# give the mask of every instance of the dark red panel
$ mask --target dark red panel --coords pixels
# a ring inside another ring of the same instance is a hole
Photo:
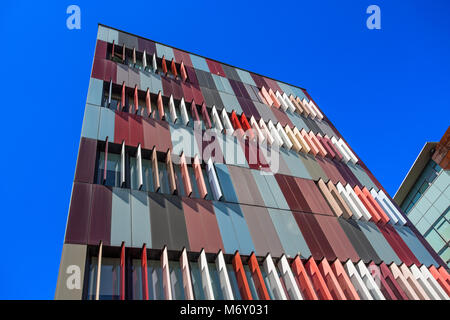
[[[191,88],[192,90],[193,98],[197,104],[201,104],[205,102],[206,103],[204,99],[203,95],[198,84],[192,84]]]
[[[268,91],[269,89],[269,88],[268,84],[264,81],[263,77],[260,76],[253,73],[250,73],[250,74],[254,81],[256,85],[259,89],[264,86]]]
[[[195,69],[186,65],[186,71],[188,75],[189,83],[194,84],[199,84],[196,74],[194,70]]]
[[[103,80],[105,79],[106,67],[106,60],[102,58],[94,58],[94,60],[92,68],[92,72],[91,77],[94,78],[98,79]]]
[[[92,198],[90,223],[89,232],[88,243],[94,245],[99,244],[101,240],[104,245],[110,245],[111,225],[112,194],[111,188],[103,185],[92,185]]]
[[[138,38],[138,50],[142,52],[145,50],[146,51],[147,59],[151,58],[151,57],[155,52],[156,54],[156,46],[154,42],[146,39],[140,38]]]
[[[334,214],[316,185],[313,180],[304,179],[300,178],[293,178],[297,184],[299,188],[301,193],[305,199],[310,210],[309,212],[325,214],[329,215],[334,216]],[[306,209],[301,211],[307,211]]]
[[[340,172],[337,168],[334,161],[325,158],[317,157],[315,159],[328,177],[329,177],[333,184],[338,184],[336,183],[340,182],[345,186],[347,183],[346,179],[342,176]]]
[[[89,227],[89,223],[91,208],[91,193],[92,185],[90,184],[74,182],[73,187],[67,224],[65,239],[65,243],[86,244],[87,242]]]
[[[170,96],[173,92],[171,82],[172,81],[168,78],[163,76],[161,76],[161,81],[164,95],[168,97],[170,97]]]
[[[294,126],[292,122],[284,111],[281,110],[277,108],[272,108],[270,109],[275,116],[283,127],[287,125],[291,128],[295,127]]]
[[[130,114],[128,118],[129,128],[129,145],[138,147],[138,144],[144,144],[144,140],[143,127],[142,123],[143,121],[141,116]]]
[[[96,154],[97,148],[97,140],[81,137],[79,150],[76,168],[75,178],[75,182],[93,183],[94,179],[95,169]]]
[[[324,257],[329,260],[333,260],[336,259],[336,254],[330,245],[322,229],[318,223],[315,219],[313,214],[298,212],[293,212],[294,217],[304,237],[307,244],[310,249],[312,254],[315,259],[321,259]]]
[[[220,232],[215,215],[213,206],[211,201],[200,199],[183,198],[182,203],[186,222],[186,226],[189,240],[190,249],[193,251],[200,251],[205,248],[205,252],[216,253],[220,250],[224,251],[223,243],[220,234]]]
[[[173,48],[173,51],[176,63],[180,63],[182,62],[186,65],[184,66],[193,67],[192,62],[188,53],[178,50]]]
[[[98,58],[105,59],[107,55],[107,44],[106,42],[101,40],[97,40],[97,42],[95,52],[95,58]]]
[[[267,84],[274,92],[279,91],[282,95],[283,93],[283,91],[282,90],[277,83],[277,82],[271,79],[264,77],[264,80]]]
[[[115,115],[114,137],[114,141],[121,144],[123,140],[124,142],[125,140],[125,144],[128,144],[130,140],[129,137],[129,127],[128,122],[129,114],[125,112],[116,112]]]
[[[382,224],[377,224],[377,226],[380,230],[395,252],[398,256],[408,267],[415,263],[417,266],[421,266],[421,264],[406,244],[401,237],[390,224],[380,225]]]
[[[217,70],[216,72],[216,68],[214,62],[208,59],[205,59],[206,62],[210,71],[210,73],[215,74],[216,74]]]
[[[341,261],[346,261],[350,258],[353,262],[357,262],[361,259],[343,230],[338,221],[336,217],[331,217],[318,215],[314,215],[314,217],[320,226],[333,250],[336,254],[337,258]]]
[[[172,144],[170,131],[168,122],[163,121],[155,120],[156,126],[155,124],[158,139],[158,143],[156,145],[158,151],[167,152],[168,149],[172,150]]]
[[[173,97],[176,99],[181,100],[182,97],[184,97],[183,92],[182,85],[181,87],[182,81],[179,79],[172,79],[171,81]]]
[[[294,177],[277,174],[275,176],[278,183],[282,191],[291,210],[312,212],[306,201],[294,179]]]
[[[158,138],[157,132],[156,121],[153,119],[148,118],[144,118],[142,119],[143,139],[143,148],[151,150],[158,143],[157,136]]]
[[[341,162],[335,161],[333,160],[334,163],[336,167],[340,173],[347,183],[349,183],[352,188],[357,185],[358,186],[362,186],[358,179],[357,179],[353,173],[347,165]]]
[[[182,82],[181,85],[182,92],[185,100],[185,102],[189,101],[193,101],[191,100],[194,99],[193,91],[192,90],[192,86],[190,83]]]
[[[383,272],[381,271],[381,267],[377,266],[373,261],[369,264],[368,268],[371,273],[375,281],[375,282],[380,284],[380,290],[385,298],[389,300],[403,300],[402,298],[397,296],[395,291],[397,291],[395,286],[391,287],[392,283],[393,285],[392,279],[395,283],[395,280],[390,272],[390,271],[386,278],[385,279]],[[384,265],[387,269],[388,269],[386,265]],[[389,283],[387,282],[389,281],[391,282]],[[392,276],[392,278],[389,277]]]

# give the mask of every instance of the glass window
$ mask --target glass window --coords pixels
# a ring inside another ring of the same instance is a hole
[[[143,185],[142,189],[143,191],[154,192],[153,178],[152,165],[151,160],[146,159],[142,159],[143,180]]]
[[[105,185],[110,186],[116,187],[120,187],[120,162],[121,158],[119,154],[108,153],[107,166],[107,172]],[[100,152],[98,168],[97,177],[97,184],[103,184],[103,177],[105,158],[105,152]]]
[[[100,276],[100,281],[99,300],[120,300],[120,258],[102,258],[102,262]],[[98,257],[92,257],[91,260],[89,271],[88,299],[94,300],[96,296],[97,274]]]
[[[272,290],[269,282],[268,276],[264,269],[260,267],[261,273],[263,278],[268,292],[271,300],[274,300],[275,298],[275,296]]]
[[[198,263],[194,262],[189,264],[190,265],[192,284],[193,289],[195,298],[197,300],[205,300],[205,297],[203,289],[202,280],[201,274],[199,268]]]
[[[144,298],[143,291],[143,277],[141,264],[141,260],[139,259],[133,259],[132,262],[132,278],[131,276],[132,285],[131,283],[132,289],[132,299],[135,300],[141,300]]]
[[[172,294],[173,299],[178,300],[186,300],[184,291],[183,278],[181,269],[180,264],[178,261],[169,261],[170,278]]]
[[[185,196],[185,193],[183,181],[181,173],[181,169],[180,165],[174,163],[173,165],[174,171],[176,178],[177,190],[177,194],[180,196]]]
[[[236,276],[235,272],[232,265],[231,264],[227,264],[227,269],[228,275],[230,282],[231,287],[233,292],[234,299],[237,300],[241,300],[242,298],[240,294],[239,287]]]
[[[216,300],[224,300],[224,297],[223,292],[221,286],[219,274],[217,269],[215,263],[208,263],[208,267],[210,275],[211,284],[213,289],[214,296]]]
[[[250,269],[248,265],[244,265],[244,269],[247,279],[252,296],[255,299],[260,299],[259,295],[258,295],[257,291]]]
[[[213,197],[213,195],[211,187],[206,170],[207,169],[203,167],[202,169],[203,179],[204,179],[207,191],[208,195],[207,193],[206,199],[210,200],[214,200]]]
[[[163,282],[162,269],[159,261],[155,260],[148,260],[147,263],[148,282],[149,296],[149,300],[163,300],[165,299],[164,295]]]
[[[158,164],[160,183],[160,191],[161,193],[170,194],[169,177],[168,178],[167,166],[165,162],[159,161],[158,160]]]

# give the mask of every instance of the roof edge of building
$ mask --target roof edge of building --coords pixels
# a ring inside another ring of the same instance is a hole
[[[239,67],[220,61],[195,53],[170,45],[141,36],[113,27],[100,23],[98,23],[98,26],[100,26],[115,30],[121,32],[125,33],[129,35],[157,43],[186,53],[195,55],[203,58],[206,59],[235,68],[263,77],[270,79],[274,81],[280,82],[285,84],[291,86],[298,88],[302,90],[308,91],[308,90],[304,88],[284,81],[280,80],[267,76]]]
[[[403,180],[393,198],[400,207],[404,200],[428,162],[431,158],[432,154],[431,152],[437,144],[437,142],[426,142],[416,159]]]

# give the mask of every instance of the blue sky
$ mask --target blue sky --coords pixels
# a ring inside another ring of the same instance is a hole
[[[450,2],[445,0],[425,1],[367,1],[363,0],[319,1],[259,1],[253,4],[248,1],[169,1],[77,1],[2,2],[0,25],[2,40],[1,61],[2,115],[0,128],[3,138],[3,155],[0,160],[2,170],[0,239],[3,245],[0,266],[0,299],[53,299],[56,283],[90,73],[94,51],[98,22],[306,88],[341,133],[391,195],[394,194],[425,142],[439,140],[449,125],[450,61]],[[66,25],[66,9],[71,3],[81,7],[81,30],[67,30]],[[381,30],[367,30],[365,9],[373,3],[381,8]]]

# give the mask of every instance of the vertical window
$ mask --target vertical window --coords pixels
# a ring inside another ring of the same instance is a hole
[[[107,160],[107,171],[105,185],[115,187],[120,187],[120,154],[108,153]],[[105,153],[100,151],[99,159],[97,175],[97,184],[103,184],[103,176],[105,161]]]
[[[205,297],[202,284],[202,279],[198,263],[195,263],[195,262],[190,264],[190,268],[192,281],[192,285],[194,293],[195,299],[198,300],[205,300]]]
[[[257,292],[256,288],[250,269],[248,265],[244,265],[244,269],[247,279],[252,296],[255,299],[260,299]]]
[[[148,280],[149,300],[163,300],[165,299],[164,295],[163,282],[162,269],[159,261],[155,260],[148,260],[147,265]]]
[[[265,283],[265,285],[269,294],[271,300],[274,300],[275,298],[275,296],[271,288],[269,281],[268,276],[264,269],[265,268],[260,268],[261,273]]]
[[[102,257],[102,263],[100,273],[100,281],[99,300],[120,300],[120,258],[108,258]],[[97,275],[98,257],[92,257],[90,265],[89,274],[88,299],[95,300],[96,295]]]
[[[242,298],[240,294],[239,288],[235,272],[232,265],[230,264],[226,264],[229,279],[233,294],[235,300],[242,300]]]
[[[132,262],[132,278],[131,276],[132,285],[131,283],[132,289],[132,297],[130,297],[134,300],[142,300],[144,296],[143,295],[143,278],[142,273],[141,260],[139,259],[133,259]]]
[[[178,300],[186,300],[185,296],[183,282],[183,278],[181,269],[180,264],[178,261],[169,261],[170,279],[172,294],[173,299]]]
[[[165,162],[163,161],[158,161],[158,165],[160,182],[160,191],[161,193],[170,194],[169,177],[168,178],[167,166]]]
[[[208,263],[208,267],[210,275],[211,284],[213,289],[214,296],[216,300],[224,300],[224,298],[220,282],[219,274],[216,267],[215,263]]]

